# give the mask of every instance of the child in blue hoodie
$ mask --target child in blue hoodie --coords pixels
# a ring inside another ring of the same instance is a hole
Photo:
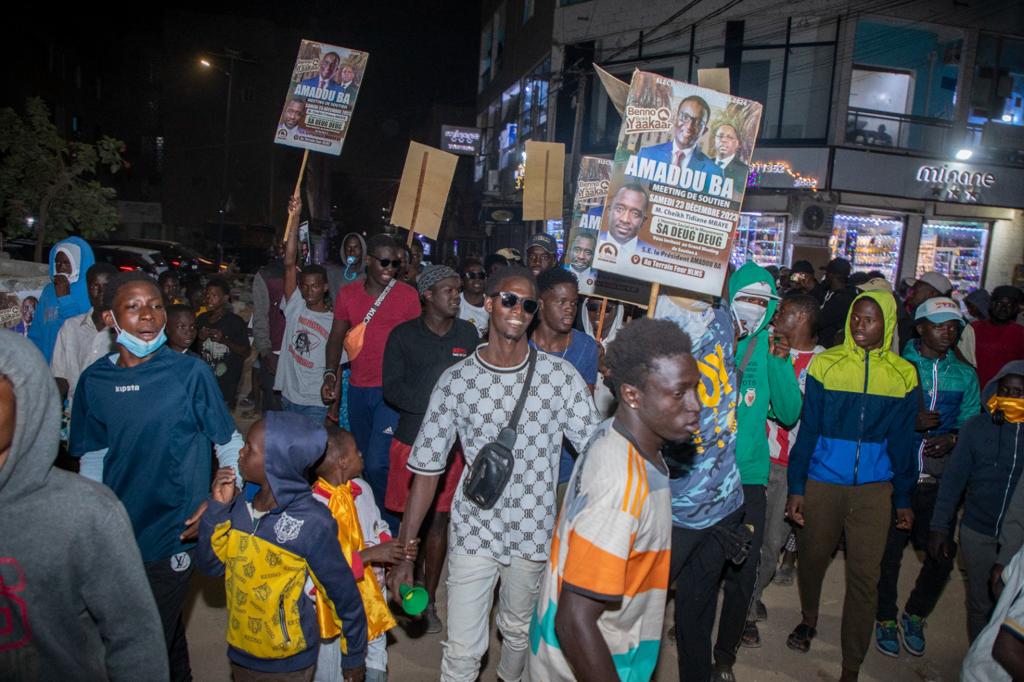
[[[283,412],[269,412],[251,427],[237,464],[246,484],[246,495],[238,496],[232,469],[219,468],[214,480],[209,505],[200,525],[199,562],[205,573],[224,576],[228,611],[228,654],[235,679],[250,679],[261,673],[274,673],[274,680],[312,680],[321,639],[315,603],[303,597],[307,581],[311,581],[345,640],[341,665],[345,680],[364,680],[367,624],[359,591],[339,544],[337,525],[327,508],[313,500],[305,472],[324,454],[327,438],[324,427],[301,415]]]

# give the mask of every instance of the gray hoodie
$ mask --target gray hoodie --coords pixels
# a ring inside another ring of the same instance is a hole
[[[60,407],[56,388],[43,357],[32,343],[14,334],[0,331],[0,373],[13,385],[16,408],[14,438],[7,459],[0,468],[0,612],[9,608],[13,627],[6,634],[0,631],[0,678],[22,680],[136,680],[141,678],[164,681],[169,676],[165,641],[161,624],[127,514],[111,491],[76,474],[53,468],[59,443]]]

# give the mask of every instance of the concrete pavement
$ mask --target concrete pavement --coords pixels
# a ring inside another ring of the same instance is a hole
[[[758,649],[740,649],[735,670],[738,682],[829,680],[838,679],[840,660],[840,618],[844,589],[844,563],[841,552],[828,570],[823,595],[818,633],[809,653],[801,654],[788,649],[785,644],[786,637],[799,620],[799,601],[796,586],[783,587],[772,585],[764,593],[769,615],[768,621],[761,624],[762,647]],[[955,572],[926,629],[928,649],[925,656],[917,659],[904,652],[899,658],[889,658],[871,648],[862,669],[861,679],[870,682],[951,682],[958,679],[960,666],[967,649],[964,582],[959,573]],[[225,651],[226,616],[222,580],[196,575],[187,612],[187,630],[194,677],[199,682],[227,682],[230,678]],[[426,682],[438,679],[442,636],[421,634],[411,628],[408,632],[400,625],[390,646],[390,679],[400,682]],[[677,657],[675,644],[667,638],[663,641],[655,680],[665,682],[677,679]],[[909,548],[906,553],[900,583],[901,599],[905,599],[912,587],[920,566],[918,559]],[[497,657],[500,649],[492,626],[492,643],[480,679],[489,682],[496,680]],[[442,583],[439,613],[445,619]],[[665,629],[671,622],[673,610],[669,604]]]

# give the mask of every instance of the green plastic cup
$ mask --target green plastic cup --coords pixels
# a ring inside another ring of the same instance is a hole
[[[407,584],[401,584],[400,589],[401,603],[404,611],[411,616],[418,616],[425,610],[429,602],[429,597],[427,592],[424,588],[416,586],[411,586]]]

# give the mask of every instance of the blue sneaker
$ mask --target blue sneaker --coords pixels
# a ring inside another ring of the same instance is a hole
[[[898,657],[900,652],[899,629],[896,620],[888,620],[884,621],[876,622],[875,629],[875,646],[882,654],[892,657]]]
[[[926,647],[924,632],[925,620],[917,616],[903,613],[901,617],[901,623],[903,647],[911,654],[915,656],[923,656]]]

